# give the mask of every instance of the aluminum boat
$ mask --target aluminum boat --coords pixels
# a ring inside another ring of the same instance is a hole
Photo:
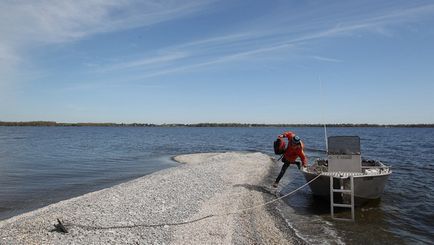
[[[346,194],[350,191],[338,191],[341,190],[350,189],[354,199],[355,205],[362,205],[367,201],[380,198],[384,190],[388,178],[392,172],[390,167],[379,161],[373,160],[362,159],[360,148],[360,138],[357,136],[330,136],[328,140],[327,158],[321,159],[316,159],[312,165],[301,169],[307,183],[319,175],[322,175],[309,184],[312,193],[316,196],[324,197],[328,199],[333,195],[335,199],[340,198],[344,201]],[[333,181],[332,186],[336,191],[330,192],[331,180]],[[350,180],[352,178],[352,187]]]

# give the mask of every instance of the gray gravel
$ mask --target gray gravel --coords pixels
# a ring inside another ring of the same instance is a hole
[[[175,157],[178,162],[185,163],[177,167],[164,170],[112,187],[67,200],[0,222],[0,244],[7,244],[210,244],[284,244],[299,243],[292,234],[269,206],[259,208],[240,214],[217,216],[182,225],[164,225],[164,224],[190,221],[213,214],[223,214],[262,203],[273,198],[272,191],[267,187],[272,184],[268,173],[276,171],[276,166],[268,156],[260,153],[249,153],[230,152],[226,153],[208,153],[184,155]],[[57,218],[61,218],[70,232],[66,234],[52,231]],[[162,225],[149,228],[145,225]]]

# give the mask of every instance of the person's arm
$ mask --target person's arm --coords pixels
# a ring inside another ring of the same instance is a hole
[[[301,143],[301,147],[299,151],[298,150],[298,155],[300,158],[302,162],[302,164],[305,168],[307,165],[308,161],[306,156],[304,152],[304,145],[302,141]]]
[[[302,165],[305,167],[307,167],[307,163],[308,161],[303,149],[301,149],[298,156],[299,156],[302,162]]]

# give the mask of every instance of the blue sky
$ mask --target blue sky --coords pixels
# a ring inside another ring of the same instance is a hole
[[[209,122],[273,123],[434,123],[434,1],[209,1],[136,1],[130,0],[42,1],[0,1],[0,121],[48,120],[62,122],[188,123]]]

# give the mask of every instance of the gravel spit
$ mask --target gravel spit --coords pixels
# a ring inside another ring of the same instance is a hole
[[[226,152],[228,153],[206,153],[183,155],[173,158],[184,165],[167,169],[112,187],[67,200],[27,213],[0,222],[0,244],[297,244],[302,243],[275,212],[275,204],[257,208],[239,214],[223,215],[245,208],[260,204],[275,198],[273,191],[270,187],[272,180],[270,173],[274,174],[278,167],[269,156],[259,153]],[[57,217],[62,220],[69,232],[65,234],[53,230]],[[172,224],[187,222],[202,218],[210,215],[216,215],[195,222],[177,225]]]

